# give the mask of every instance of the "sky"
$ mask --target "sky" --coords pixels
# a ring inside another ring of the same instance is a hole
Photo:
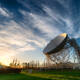
[[[43,50],[47,43],[49,43],[49,41],[58,35],[62,33],[68,33],[70,37],[76,38],[80,38],[80,0],[0,0],[0,62],[1,62],[7,65],[13,60],[11,59],[17,58],[20,62],[24,62],[34,60],[34,61],[39,60],[40,62],[44,61],[45,57],[44,53],[43,55]],[[80,41],[79,39],[78,41]]]

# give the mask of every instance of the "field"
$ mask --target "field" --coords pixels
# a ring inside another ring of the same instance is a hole
[[[58,71],[54,70],[52,71],[36,72],[30,73],[23,72],[19,74],[18,73],[6,74],[0,74],[0,80],[80,80],[80,71],[79,70],[73,71],[69,70],[71,71],[67,70],[69,71],[66,70],[62,71],[58,70],[60,71],[56,70]]]

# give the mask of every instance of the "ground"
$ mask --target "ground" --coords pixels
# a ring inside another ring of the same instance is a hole
[[[58,71],[54,70],[52,71],[37,72],[29,73],[23,72],[19,74],[17,73],[12,74],[14,73],[10,74],[0,74],[0,80],[80,80],[80,71],[78,70],[75,71],[69,70],[64,71],[66,70],[56,70]]]

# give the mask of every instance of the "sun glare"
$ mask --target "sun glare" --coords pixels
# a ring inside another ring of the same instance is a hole
[[[9,66],[10,62],[10,60],[9,56],[2,56],[4,57],[0,57],[0,63],[3,65]]]

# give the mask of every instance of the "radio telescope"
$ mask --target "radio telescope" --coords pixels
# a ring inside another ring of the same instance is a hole
[[[72,60],[76,60],[77,58],[77,60],[80,64],[80,48],[75,39],[73,38],[69,38],[68,34],[64,33],[62,34],[61,34],[53,39],[53,40],[50,41],[50,44],[49,42],[45,48],[44,48],[43,52],[47,57],[48,59],[55,63],[61,63],[59,62],[64,63],[70,62],[69,61],[72,57]]]

